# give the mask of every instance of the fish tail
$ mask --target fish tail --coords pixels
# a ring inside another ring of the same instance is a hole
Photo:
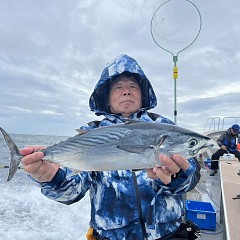
[[[7,145],[10,152],[11,159],[10,163],[8,176],[7,181],[10,181],[16,172],[19,167],[20,162],[23,156],[20,153],[18,148],[12,139],[6,131],[0,127],[0,130]]]

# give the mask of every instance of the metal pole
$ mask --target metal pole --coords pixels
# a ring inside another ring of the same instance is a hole
[[[177,63],[178,58],[177,54],[175,57],[173,54],[173,58],[174,66],[173,70],[174,86],[174,121],[176,125],[177,123],[177,81],[176,81],[178,77],[178,68],[176,63]]]

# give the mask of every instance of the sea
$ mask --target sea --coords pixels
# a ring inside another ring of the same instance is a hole
[[[90,215],[90,205],[89,196],[87,195],[80,201],[71,205],[65,205],[49,199],[42,195],[40,189],[34,185],[32,181],[23,169],[19,169],[11,181],[7,181],[9,161],[10,163],[10,157],[8,149],[2,137],[0,135],[0,240],[70,240],[76,240],[85,239],[84,237],[89,225]],[[37,135],[15,134],[10,134],[15,143],[20,149],[26,146],[33,145],[43,145],[48,146],[69,138],[64,136],[51,136]]]

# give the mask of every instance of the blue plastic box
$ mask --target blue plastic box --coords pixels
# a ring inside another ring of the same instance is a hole
[[[186,219],[189,220],[190,220],[197,224],[200,229],[204,229],[216,231],[216,212],[213,207],[211,203],[207,202],[203,202],[186,200]]]

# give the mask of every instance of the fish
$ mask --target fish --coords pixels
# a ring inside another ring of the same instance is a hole
[[[47,147],[41,150],[44,154],[43,160],[60,164],[61,167],[67,167],[77,173],[84,171],[103,171],[126,170],[139,170],[163,166],[158,155],[165,154],[171,157],[174,154],[178,153],[186,159],[188,159],[204,152],[214,146],[211,142],[211,138],[193,131],[171,124],[151,122],[146,122],[133,120],[118,124],[101,127],[90,130],[80,130],[80,133],[56,144]],[[8,146],[11,157],[7,181],[11,180],[18,168],[23,156],[10,136],[1,126],[0,130],[7,146]]]

